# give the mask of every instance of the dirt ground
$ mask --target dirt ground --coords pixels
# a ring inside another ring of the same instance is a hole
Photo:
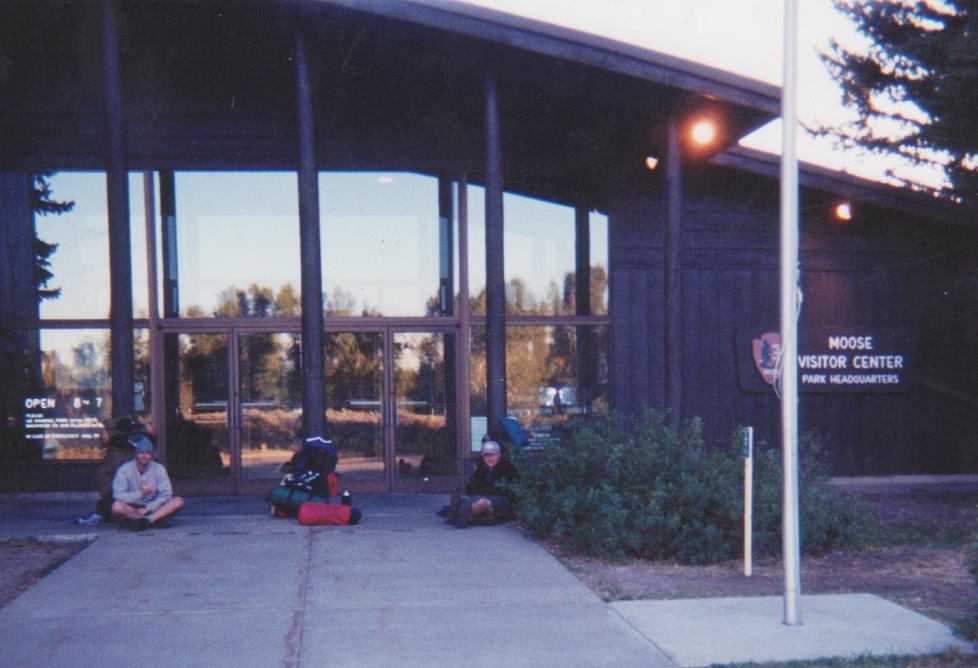
[[[876,520],[874,546],[858,550],[837,552],[821,557],[803,557],[800,570],[802,594],[845,593],[872,593],[954,627],[978,613],[978,587],[964,565],[965,548],[978,532],[978,492],[974,491],[883,491],[856,494],[868,503]],[[568,568],[606,600],[621,600],[780,595],[785,591],[780,558],[753,564],[751,577],[745,577],[743,560],[706,567],[636,561],[623,564],[610,564],[578,557],[561,556]]]
[[[0,540],[0,608],[5,606],[35,583],[86,547],[89,543],[85,541],[39,541],[31,539]]]

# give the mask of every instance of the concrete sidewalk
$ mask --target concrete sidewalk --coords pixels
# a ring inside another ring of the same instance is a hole
[[[0,496],[0,538],[35,536],[63,539],[97,537],[89,547],[0,611],[0,666],[207,666],[628,666],[671,667],[873,654],[929,654],[955,648],[970,652],[971,646],[954,638],[946,627],[871,595],[802,597],[803,626],[781,625],[781,598],[604,603],[540,547],[527,540],[511,525],[461,530],[445,525],[434,513],[446,498],[426,495],[377,495],[354,499],[365,519],[355,527],[300,527],[294,520],[270,519],[262,500],[251,498],[194,498],[171,529],[130,533],[113,526],[83,527],[69,521],[91,509],[95,498],[87,495]]]

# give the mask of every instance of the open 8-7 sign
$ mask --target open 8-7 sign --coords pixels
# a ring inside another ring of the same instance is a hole
[[[817,327],[799,331],[796,359],[799,392],[860,392],[883,393],[906,391],[913,384],[916,347],[910,331],[905,328],[885,327]],[[781,382],[782,350],[780,332],[769,329],[754,331],[742,330],[737,333],[738,374],[741,387],[746,391],[763,391]]]
[[[26,439],[39,442],[42,454],[49,458],[60,458],[68,456],[93,456],[98,445],[102,426],[101,418],[106,399],[95,390],[80,390],[60,395],[29,396],[24,399],[24,430]]]

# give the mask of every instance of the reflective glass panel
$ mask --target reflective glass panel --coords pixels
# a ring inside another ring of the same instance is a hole
[[[111,387],[108,356],[108,330],[92,329],[73,330],[40,330],[40,391],[25,397],[25,414],[24,425],[27,439],[39,446],[43,459],[100,459],[102,452],[99,446],[101,420],[111,415]]]
[[[326,437],[331,439],[339,454],[338,475],[361,479],[381,479],[385,478],[384,457],[384,426],[382,418],[383,366],[383,339],[379,332],[333,332],[325,334],[324,351],[326,384],[325,393],[327,412]]]
[[[61,290],[57,297],[41,300],[40,315],[46,319],[106,318],[109,314],[110,291],[107,190],[105,174],[100,172],[58,172],[49,178],[50,200],[74,204],[69,211],[59,214],[35,215],[35,222],[38,239],[58,246],[48,258],[49,270],[53,275],[46,288]],[[148,297],[144,205],[142,172],[129,175],[129,201],[134,315],[145,318],[148,312]]]
[[[576,234],[575,211],[572,207],[507,193],[504,197],[504,263],[508,312],[516,314],[547,315],[576,315]],[[485,242],[485,192],[483,188],[469,185],[468,190],[469,287],[473,313],[484,314],[486,267]],[[589,232],[591,279],[591,315],[607,315],[608,225],[606,216],[592,212],[589,216]]]
[[[608,305],[608,270],[609,266],[608,219],[606,215],[591,211],[589,215],[590,239],[590,282],[591,306],[590,315],[605,315],[609,314]]]
[[[179,335],[179,410],[167,429],[168,472],[176,479],[211,478],[229,475],[231,468],[228,426],[228,338],[226,334],[197,333]]]
[[[439,301],[440,275],[440,228],[438,202],[438,180],[432,177],[408,173],[321,173],[320,178],[322,229],[322,270],[327,314],[339,315],[421,316],[438,314],[431,307]]]
[[[573,416],[608,409],[608,328],[604,326],[561,326],[512,326],[507,328],[506,354],[507,382],[507,411],[524,426],[543,433],[567,422]],[[472,327],[470,408],[473,418],[487,414],[486,376],[486,331],[484,327]]]
[[[44,459],[99,460],[104,452],[98,446],[103,421],[113,414],[109,356],[109,331],[102,329],[42,329],[38,335],[36,348],[33,344],[27,346],[23,361],[27,374],[16,382],[7,382],[7,391],[17,391],[24,412],[21,417],[27,443]],[[146,422],[150,407],[148,388],[148,339],[146,330],[136,330],[134,334],[134,405],[136,416]]]
[[[395,457],[396,464],[395,477],[402,478],[417,477],[427,481],[430,477],[454,475],[456,469],[454,416],[456,404],[450,380],[455,376],[446,367],[446,351],[450,356],[455,347],[453,334],[412,332],[394,334],[394,366],[396,406]]]
[[[238,373],[240,388],[242,478],[270,478],[281,477],[281,465],[287,462],[299,448],[299,436],[302,431],[302,413],[301,380],[299,374],[301,354],[297,335],[285,333],[258,333],[239,336],[239,360]]]
[[[280,309],[297,309],[300,285],[298,208],[296,175],[291,172],[182,172],[175,175],[177,226],[179,312],[185,317],[261,317],[279,314]],[[259,296],[243,305],[240,295]]]
[[[53,275],[45,288],[61,290],[59,296],[41,301],[40,312],[42,318],[106,318],[109,312],[109,280],[106,182],[104,173],[79,173],[61,172],[50,177],[51,199],[63,202],[73,202],[73,208],[64,214],[35,215],[36,235],[41,241],[58,246],[48,258],[50,265],[48,269]]]

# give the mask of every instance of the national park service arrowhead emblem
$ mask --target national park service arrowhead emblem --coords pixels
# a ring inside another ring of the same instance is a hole
[[[767,384],[772,385],[779,380],[780,374],[779,364],[782,350],[780,332],[767,332],[753,339],[751,343],[753,360],[758,371]]]

